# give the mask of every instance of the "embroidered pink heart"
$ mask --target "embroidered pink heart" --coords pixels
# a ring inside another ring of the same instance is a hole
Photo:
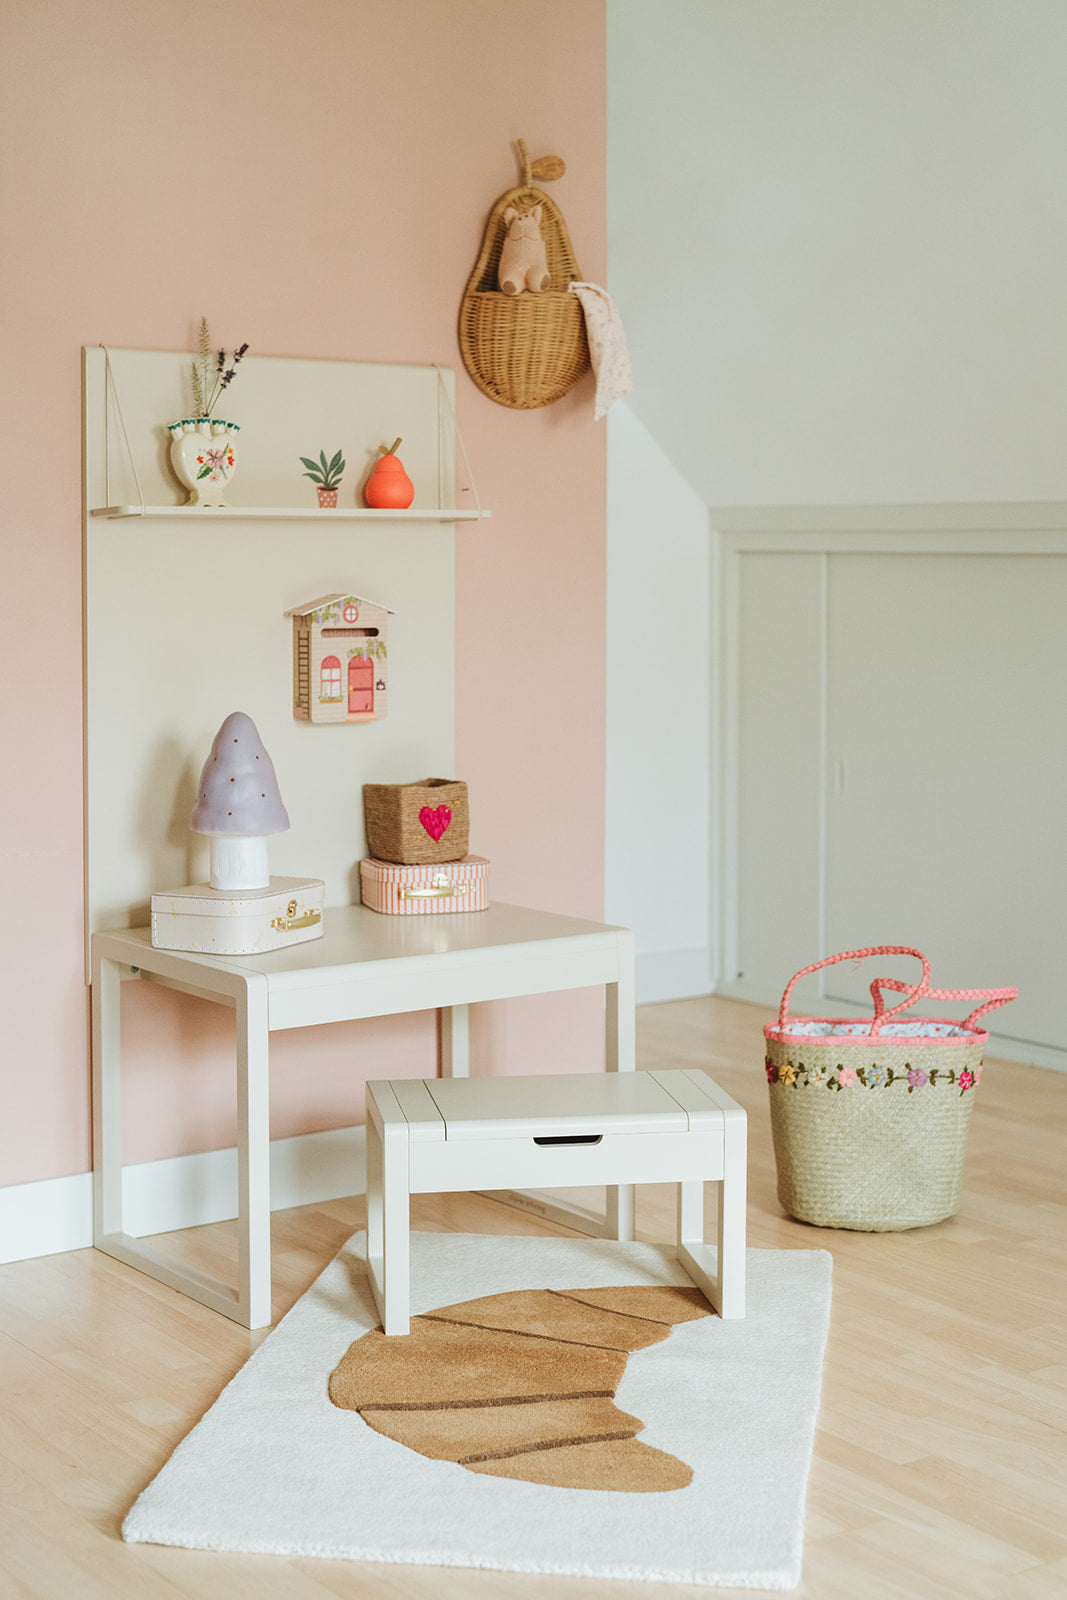
[[[434,842],[439,841],[449,827],[452,819],[452,813],[449,807],[442,804],[435,809],[425,806],[421,808],[419,815],[420,823]]]

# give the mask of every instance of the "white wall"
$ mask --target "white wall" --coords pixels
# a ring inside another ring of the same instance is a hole
[[[644,1002],[709,992],[712,984],[708,907],[709,855],[709,800],[710,588],[707,508],[623,401],[608,416],[607,741],[605,917],[636,930],[638,1000]]]
[[[721,508],[1067,501],[1067,425],[1063,373],[1067,336],[1067,96],[1063,92],[1067,13],[1063,0],[683,0],[608,0],[608,284],[624,319],[636,380],[627,415],[614,408],[609,470],[608,914],[633,925],[656,999],[691,992],[666,952],[684,949],[715,900],[699,906],[661,871],[648,872],[626,835],[627,811],[649,817],[657,790],[672,806],[671,873],[689,818],[676,781],[706,737],[706,702],[699,692],[658,725],[624,701],[625,637],[643,571],[661,581],[660,529],[652,541],[637,505],[668,490],[681,518],[668,563],[696,572],[696,558],[680,531],[696,524],[696,503]],[[683,649],[694,663],[701,646],[686,637]]]
[[[1063,175],[1067,152],[1067,7],[1059,0],[682,0],[609,0],[609,285],[624,314],[636,373],[633,409],[708,504],[728,505],[1058,500],[1067,497],[1063,371],[1067,337],[1067,211]]]

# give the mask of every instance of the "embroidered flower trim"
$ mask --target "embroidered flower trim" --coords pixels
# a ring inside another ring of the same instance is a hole
[[[895,1082],[906,1082],[908,1094],[938,1084],[957,1085],[961,1094],[976,1086],[982,1075],[982,1064],[962,1070],[934,1068],[928,1072],[907,1062],[902,1070],[876,1063],[856,1068],[839,1064],[832,1067],[799,1065],[787,1061],[778,1066],[767,1057],[765,1066],[768,1083],[797,1087],[822,1086],[832,1090],[844,1090],[859,1085],[867,1089],[886,1089]]]

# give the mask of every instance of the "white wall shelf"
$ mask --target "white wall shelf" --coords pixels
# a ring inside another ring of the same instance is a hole
[[[198,507],[167,505],[142,505],[138,503],[91,508],[91,517],[113,519],[144,518],[175,518],[189,520],[229,520],[342,521],[419,522],[436,521],[448,523],[486,519],[492,516],[491,511],[478,509],[439,508],[395,510],[366,509],[362,508],[328,509],[282,506],[248,506]]]

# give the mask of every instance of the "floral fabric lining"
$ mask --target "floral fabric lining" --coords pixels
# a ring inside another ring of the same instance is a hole
[[[884,1040],[905,1038],[930,1037],[974,1039],[974,1031],[948,1021],[937,1021],[933,1019],[915,1019],[907,1021],[895,1021],[884,1024],[878,1036]],[[848,1022],[843,1019],[809,1019],[789,1019],[784,1030],[791,1035],[810,1037],[823,1037],[833,1035],[870,1036],[871,1021]]]

